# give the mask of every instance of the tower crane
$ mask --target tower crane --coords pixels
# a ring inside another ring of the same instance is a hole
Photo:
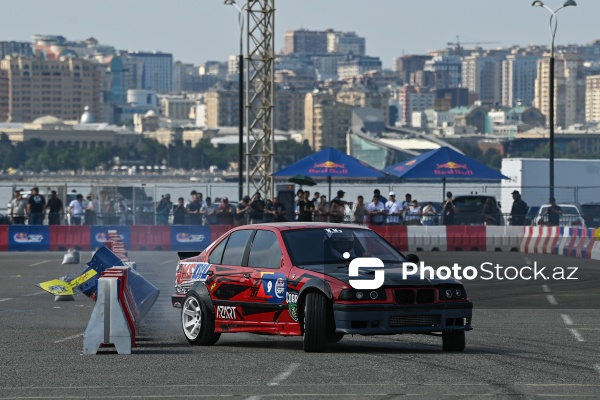
[[[449,46],[455,46],[455,52],[460,56],[461,56],[463,51],[463,47],[461,45],[473,45],[494,44],[498,44],[501,42],[493,41],[486,41],[478,42],[480,41],[472,42],[461,42],[459,37],[457,34],[456,38],[456,42],[447,42],[448,47]]]

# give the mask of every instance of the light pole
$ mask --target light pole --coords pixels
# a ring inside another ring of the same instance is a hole
[[[224,0],[224,4],[234,6],[238,12],[238,22],[240,31],[238,64],[239,80],[239,112],[238,119],[239,117],[238,167],[238,198],[240,202],[243,197],[243,141],[244,119],[244,92],[243,88],[244,82],[243,76],[244,70],[243,45],[243,36],[244,22],[243,11],[246,7],[246,4],[241,8],[236,4],[235,0]]]
[[[549,173],[550,197],[554,197],[554,152],[555,148],[554,141],[554,124],[555,126],[554,117],[555,112],[554,107],[555,66],[554,45],[555,37],[558,23],[556,13],[563,8],[571,6],[577,6],[577,3],[573,0],[568,0],[560,7],[554,11],[539,0],[533,1],[532,6],[546,8],[550,13],[551,52],[549,70],[549,145],[550,149],[549,160]]]

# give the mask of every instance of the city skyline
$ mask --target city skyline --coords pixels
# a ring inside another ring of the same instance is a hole
[[[275,51],[280,52],[283,48],[284,32],[297,29],[351,31],[366,39],[367,55],[381,57],[384,68],[391,68],[393,58],[407,54],[424,54],[432,50],[446,48],[448,42],[456,42],[457,35],[467,48],[470,42],[496,42],[482,45],[485,49],[515,45],[526,46],[530,44],[549,46],[550,36],[548,25],[550,15],[547,11],[532,7],[530,0],[504,0],[501,7],[489,1],[475,0],[462,0],[460,9],[450,3],[437,0],[424,0],[417,2],[400,2],[396,0],[379,0],[377,9],[365,21],[365,10],[373,10],[373,3],[366,0],[311,0],[275,1]],[[3,6],[6,11],[0,18],[0,40],[31,41],[34,34],[53,34],[65,36],[70,40],[81,40],[93,36],[102,44],[111,45],[120,50],[159,51],[172,53],[175,60],[196,64],[211,60],[223,61],[238,51],[239,33],[236,10],[219,0],[182,0],[168,4],[159,0],[97,1],[84,7],[76,0],[58,0],[51,2],[26,0]],[[580,0],[578,6],[561,11],[555,45],[589,43],[600,38],[592,29],[581,29],[582,26],[594,27],[595,17],[600,14],[600,1]],[[545,3],[554,10],[563,4],[562,0],[549,0]]]

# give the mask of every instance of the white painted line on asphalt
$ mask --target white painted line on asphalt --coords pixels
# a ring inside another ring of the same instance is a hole
[[[551,305],[558,305],[558,303],[553,295],[548,295],[546,296],[548,301]]]
[[[14,299],[12,298],[2,298],[4,299],[0,299],[0,302],[8,301]]]
[[[546,285],[542,285],[542,289],[544,293],[550,293],[550,290],[548,286]]]
[[[83,333],[75,335],[66,338],[55,341],[54,343],[59,343],[74,339],[78,338],[84,335],[83,334]]]
[[[249,397],[245,400],[259,400],[263,397],[261,396],[252,396],[250,397]]]
[[[166,261],[165,261],[159,264],[161,265],[170,264],[175,262],[172,260],[168,260]]]
[[[576,329],[570,328],[568,329],[575,338],[577,341],[581,342],[585,341],[581,334],[576,330]]]
[[[278,385],[283,381],[289,377],[300,365],[299,363],[292,363],[286,370],[275,377],[272,381],[268,383],[268,386],[274,386]]]
[[[40,295],[45,293],[49,293],[45,291],[39,291],[41,292],[31,293],[33,294],[28,294],[24,295],[24,297],[28,297]]]
[[[36,263],[30,264],[31,267],[40,265],[54,261],[52,260],[43,260],[45,261],[41,261]]]
[[[561,314],[561,316],[566,326],[567,325],[573,325],[573,321],[569,316],[565,314]]]

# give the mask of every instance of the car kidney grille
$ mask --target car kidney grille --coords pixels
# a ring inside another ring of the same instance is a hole
[[[395,291],[395,299],[397,303],[402,304],[422,304],[433,303],[435,300],[435,291],[432,289],[401,289]]]
[[[415,315],[411,316],[391,316],[389,319],[389,327],[434,327],[439,325],[439,315]]]

